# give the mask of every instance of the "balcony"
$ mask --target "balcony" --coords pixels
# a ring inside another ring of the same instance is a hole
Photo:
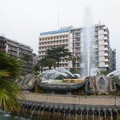
[[[105,62],[108,62],[110,60],[106,59],[105,58]]]
[[[109,49],[108,48],[104,48],[104,50],[108,51]]]
[[[108,42],[104,42],[104,45],[108,45],[109,43]]]
[[[106,66],[105,64],[105,67],[109,67],[108,63]]]

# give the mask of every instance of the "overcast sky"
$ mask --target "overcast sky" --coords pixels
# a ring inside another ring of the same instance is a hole
[[[72,25],[76,27],[83,26],[84,24],[84,12],[87,5],[91,6],[92,10],[93,20],[95,24],[99,22],[99,21],[104,24],[109,28],[110,34],[110,41],[111,47],[116,49],[117,53],[117,68],[120,68],[120,0],[0,0],[0,34],[3,35],[8,38],[26,44],[30,46],[37,55],[38,53],[38,40],[40,32],[59,29],[58,28],[58,12],[59,14],[59,27],[69,26]]]

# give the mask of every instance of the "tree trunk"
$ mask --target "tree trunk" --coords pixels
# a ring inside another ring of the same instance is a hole
[[[49,70],[51,70],[51,66],[49,66]]]

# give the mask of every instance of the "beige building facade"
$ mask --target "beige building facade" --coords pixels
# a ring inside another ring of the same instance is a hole
[[[44,57],[46,54],[46,50],[49,49],[60,46],[63,46],[68,49],[72,52],[71,48],[70,39],[70,35],[69,33],[70,27],[66,27],[64,28],[60,28],[62,29],[58,30],[47,32],[40,33],[39,44],[39,49],[38,53],[39,59],[45,58]],[[60,62],[60,67],[70,68],[72,67],[70,62],[65,61],[67,60],[62,59]]]

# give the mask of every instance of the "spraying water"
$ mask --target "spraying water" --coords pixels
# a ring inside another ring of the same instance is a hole
[[[95,43],[94,34],[95,36],[94,31],[94,27],[92,17],[92,10],[90,6],[87,6],[85,10],[84,21],[84,26],[82,34],[83,34],[83,37],[81,41],[82,42],[81,47],[81,56],[82,60],[81,67],[82,68],[81,73],[82,76],[85,77],[90,75],[90,69],[95,67],[95,48],[94,50]]]

